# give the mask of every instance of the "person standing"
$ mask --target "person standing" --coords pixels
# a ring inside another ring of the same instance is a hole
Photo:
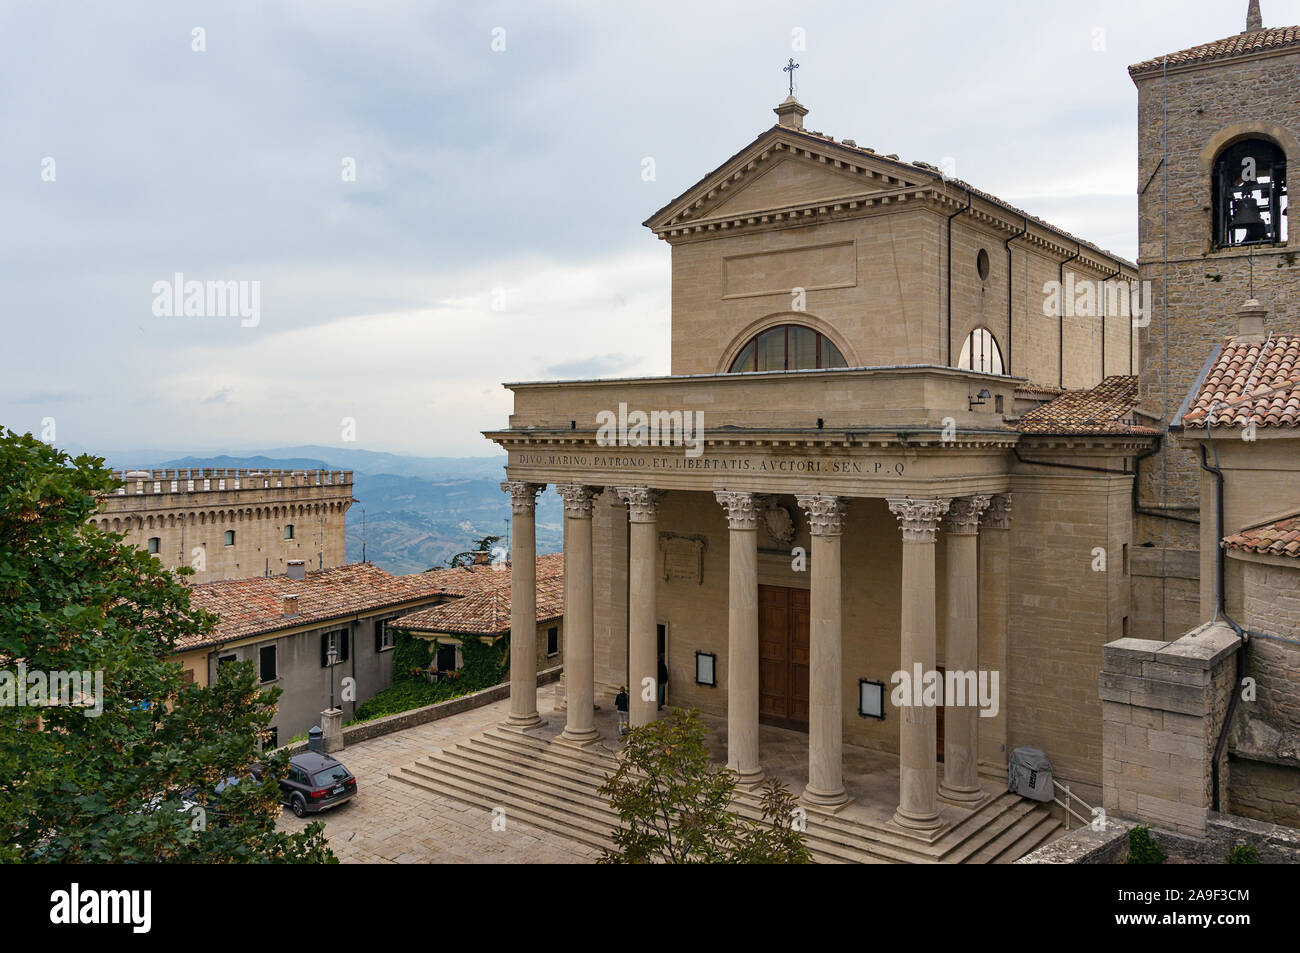
[[[663,654],[658,657],[657,685],[658,703],[658,710],[662,710],[665,704],[666,698],[666,689],[669,677]]]
[[[619,692],[615,696],[614,702],[618,715],[618,733],[621,738],[628,730],[629,712],[629,699],[626,686],[620,686]]]

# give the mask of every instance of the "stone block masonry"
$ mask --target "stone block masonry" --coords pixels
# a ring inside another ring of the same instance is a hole
[[[1197,628],[1172,643],[1126,638],[1104,646],[1101,676],[1103,767],[1103,806],[1108,813],[1175,832],[1197,836],[1205,834],[1207,813],[1213,803],[1213,756],[1235,681],[1235,656],[1242,642],[1228,626],[1217,622]],[[1227,791],[1227,761],[1220,771],[1220,791]]]
[[[331,568],[345,563],[345,514],[353,501],[353,471],[252,470],[245,468],[194,468],[115,471],[113,476],[125,482],[117,493],[105,497],[101,511],[90,521],[103,530],[125,534],[127,543],[154,553],[168,570],[186,565],[196,569],[192,581],[198,583],[285,573],[290,560],[303,560],[306,569]]]

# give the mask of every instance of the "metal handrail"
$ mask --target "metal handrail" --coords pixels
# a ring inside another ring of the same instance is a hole
[[[1070,831],[1069,820],[1072,815],[1084,826],[1090,826],[1093,822],[1092,817],[1095,809],[1071,790],[1069,786],[1060,782],[1054,782],[1055,788],[1064,791],[1067,800],[1063,801],[1058,797],[1053,796],[1053,802],[1060,806],[1065,812],[1065,831]],[[1076,813],[1070,805],[1069,800],[1076,801],[1088,811],[1090,818],[1085,818]]]

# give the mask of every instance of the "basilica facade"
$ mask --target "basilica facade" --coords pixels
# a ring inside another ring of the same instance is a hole
[[[511,726],[528,731],[547,718],[564,722],[556,742],[580,747],[600,742],[594,712],[627,687],[633,726],[657,718],[661,702],[725,718],[726,763],[745,787],[767,775],[761,728],[787,731],[807,749],[798,792],[805,807],[834,815],[857,796],[844,767],[847,744],[897,759],[890,828],[922,840],[938,838],[955,817],[947,806],[979,803],[1006,774],[1010,752],[1025,745],[1045,751],[1060,782],[1097,804],[1117,753],[1102,711],[1133,721],[1137,695],[1108,684],[1104,666],[1144,639],[1147,653],[1213,616],[1214,601],[1195,585],[1209,550],[1240,526],[1197,530],[1199,474],[1177,471],[1156,494],[1151,479],[1196,440],[1193,418],[1172,418],[1166,387],[1193,399],[1207,342],[1236,328],[1236,307],[1219,301],[1211,329],[1151,298],[1153,212],[1143,192],[1142,268],[936,169],[805,128],[808,110],[792,95],[774,109],[778,121],[644,223],[673,249],[671,371],[667,377],[507,384],[515,403],[507,426],[486,435],[509,452],[506,483],[513,504],[512,609],[520,631],[532,634],[535,496],[553,487],[565,500],[565,677],[555,713],[539,712],[527,637],[513,651]],[[1227,270],[1246,260],[1241,181],[1224,172],[1218,154],[1259,138],[1289,146],[1273,126],[1206,133],[1206,182],[1220,181],[1205,248]],[[1300,35],[1249,29],[1223,53],[1176,55],[1183,67],[1225,71],[1300,49]],[[1284,205],[1274,196],[1251,235],[1285,262]],[[1198,350],[1197,367],[1171,369],[1167,341]],[[1151,69],[1137,66],[1146,144]],[[1265,180],[1277,193],[1286,172],[1275,160]],[[1213,653],[1216,664],[1231,656],[1231,634]],[[1287,476],[1278,492],[1295,495],[1297,483]],[[1191,530],[1161,529],[1171,516]],[[1142,175],[1157,174],[1144,150]],[[1159,361],[1142,347],[1158,340]]]
[[[661,681],[666,702],[726,716],[728,762],[745,784],[764,777],[760,724],[807,734],[806,804],[833,811],[848,801],[840,753],[845,742],[891,753],[901,759],[896,824],[925,836],[943,827],[939,800],[979,801],[979,772],[1003,776],[1009,750],[1025,743],[1051,750],[1062,774],[1086,787],[1100,785],[1100,709],[1095,690],[1102,644],[1125,634],[1131,461],[1152,446],[1154,432],[1135,412],[1134,265],[938,171],[804,129],[805,108],[791,97],[776,107],[777,123],[645,223],[672,247],[672,374],[661,378],[511,384],[516,404],[507,428],[488,435],[509,452],[515,611],[527,619],[535,494],[555,486],[565,503],[565,741],[580,745],[597,739],[592,707],[629,685],[633,725],[656,717]],[[903,679],[968,687],[965,697],[894,704]],[[519,666],[511,720],[524,727],[539,718],[528,666]],[[1090,311],[1063,290],[1095,288]]]

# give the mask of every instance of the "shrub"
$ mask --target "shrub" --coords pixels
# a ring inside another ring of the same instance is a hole
[[[1231,849],[1227,857],[1227,864],[1259,864],[1259,851],[1254,847],[1247,844],[1238,844]]]
[[[505,645],[487,645],[474,638],[466,638],[462,645],[463,666],[451,677],[446,677],[435,683],[429,683],[422,674],[436,651],[437,643],[399,631],[394,652],[394,684],[358,706],[349,725],[403,712],[459,697],[501,684],[508,679],[509,668],[505,658]]]
[[[1163,864],[1168,857],[1152,836],[1148,828],[1139,826],[1129,831],[1129,851],[1126,863],[1131,864]]]

